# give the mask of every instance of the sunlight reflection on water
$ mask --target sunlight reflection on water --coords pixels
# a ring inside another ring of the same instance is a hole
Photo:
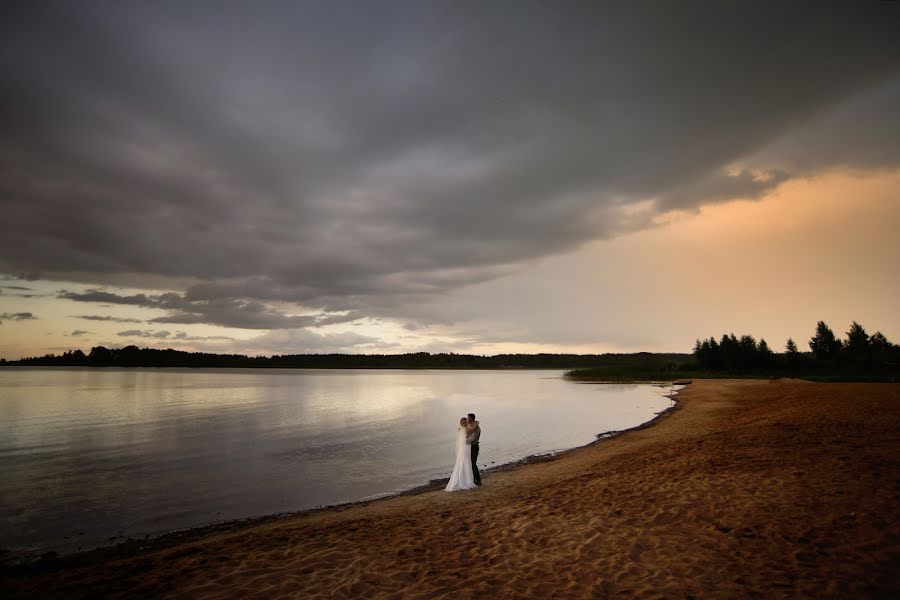
[[[446,371],[362,370],[18,369],[0,369],[0,547],[15,551],[74,550],[109,543],[118,535],[138,537],[221,520],[298,510],[398,492],[447,475],[451,469],[453,437],[459,417],[476,411],[483,429],[479,464],[486,467],[590,443],[597,433],[637,426],[671,405],[664,389],[643,385],[580,385],[565,381],[555,371]]]

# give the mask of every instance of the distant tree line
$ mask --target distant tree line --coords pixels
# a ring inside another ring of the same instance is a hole
[[[282,368],[333,368],[458,369],[485,369],[538,368],[565,369],[594,366],[598,364],[628,364],[634,362],[637,356],[640,360],[681,361],[691,359],[688,354],[615,354],[591,355],[542,353],[538,354],[502,354],[489,356],[447,353],[432,354],[425,352],[387,355],[375,354],[310,354],[262,356],[250,356],[235,354],[215,354],[163,349],[140,348],[132,345],[117,349],[96,346],[87,354],[78,349],[58,355],[51,354],[0,363],[10,366],[74,366],[107,367]]]
[[[767,367],[771,364],[774,355],[764,338],[757,342],[752,335],[743,335],[739,338],[732,334],[723,335],[718,343],[713,337],[703,341],[697,340],[694,350],[694,355],[700,368],[711,370],[739,371],[754,370]]]
[[[900,346],[894,345],[880,332],[869,335],[862,325],[854,321],[843,340],[839,339],[824,321],[818,321],[814,334],[808,343],[810,353],[801,352],[794,340],[790,338],[786,341],[784,353],[778,354],[774,353],[763,338],[757,342],[752,335],[725,334],[717,341],[714,337],[704,340],[697,340],[693,352],[698,367],[703,370],[742,373],[783,373],[794,374],[801,371],[807,374],[823,373],[896,374],[900,360]]]
[[[764,338],[757,341],[752,335],[725,334],[718,339],[697,340],[692,354],[669,353],[597,354],[501,354],[490,356],[448,353],[364,354],[304,354],[261,356],[191,352],[168,349],[140,348],[132,345],[121,348],[94,347],[86,354],[79,350],[9,361],[0,359],[0,366],[152,367],[237,368],[418,369],[573,369],[574,377],[615,380],[635,380],[683,378],[711,376],[788,376],[824,379],[896,381],[900,375],[900,346],[894,345],[880,331],[870,335],[855,321],[842,341],[820,320],[808,344],[810,352],[802,352],[794,340],[788,339],[783,353],[775,353]]]

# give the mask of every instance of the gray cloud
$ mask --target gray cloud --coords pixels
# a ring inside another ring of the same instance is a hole
[[[172,347],[204,352],[227,353],[235,353],[251,355],[263,355],[305,353],[357,352],[361,353],[387,351],[394,348],[377,338],[349,332],[343,333],[319,333],[306,329],[281,329],[268,332],[249,339],[237,339],[227,336],[194,336],[178,330],[173,336],[169,331],[135,330],[120,331],[117,336],[131,338],[142,338],[142,346],[161,348]],[[98,344],[108,347],[121,347],[119,343],[112,341],[102,341]]]
[[[0,281],[20,281],[18,280],[35,281],[41,279],[40,274],[33,272],[31,273],[22,273],[17,276],[7,275],[0,275]],[[11,288],[14,289],[31,289],[29,288]],[[0,286],[1,287],[8,287],[6,286]]]
[[[177,294],[169,294],[151,297],[145,294],[140,294],[129,296],[124,296],[99,290],[91,290],[84,293],[73,292],[62,290],[58,295],[59,298],[85,302],[96,302],[100,303],[160,307],[167,302],[169,298],[174,299],[178,297]]]
[[[13,321],[34,320],[38,319],[30,312],[22,312],[12,313],[7,312],[3,313],[0,313],[0,324],[4,321]]]
[[[121,337],[136,337],[160,339],[168,338],[171,334],[171,332],[163,330],[158,331],[142,330],[133,329],[119,332],[116,334]]]
[[[818,113],[800,126],[785,132],[770,144],[747,157],[744,162],[764,169],[775,168],[784,169],[797,176],[813,175],[825,167],[855,169],[873,169],[896,168],[900,162],[900,121],[897,117],[896,107],[900,104],[900,77],[894,76],[853,96],[831,110]]]
[[[260,301],[231,298],[214,298],[194,299],[189,295],[170,293],[156,295],[138,294],[126,296],[100,290],[90,290],[84,293],[63,291],[58,294],[59,298],[82,302],[90,302],[138,306],[172,311],[168,315],[152,318],[147,322],[182,324],[211,323],[228,327],[251,329],[271,329],[321,326],[358,320],[362,315],[355,311],[328,314],[288,315],[273,309]]]
[[[789,174],[779,169],[775,169],[769,172],[755,173],[746,168],[735,173],[717,172],[683,185],[674,188],[667,193],[664,199],[665,206],[679,207],[695,205],[694,198],[704,198],[710,201],[725,201],[735,199],[756,199],[766,194],[791,177]]]
[[[79,315],[74,318],[95,321],[103,321],[123,323],[141,323],[143,320],[132,318],[125,318],[108,316],[98,315]]]
[[[361,353],[384,351],[386,347],[378,338],[358,334],[350,332],[321,334],[305,329],[285,329],[272,331],[248,340],[235,341],[233,345],[234,351],[246,354],[283,354],[306,353],[357,352]]]
[[[90,333],[89,331],[77,329],[72,331],[69,335],[73,337],[78,337]]]
[[[761,195],[787,180],[836,166],[871,168],[900,165],[896,112],[900,58],[892,6],[842,3],[735,3],[713,8],[707,5],[555,3],[329,3],[220,5],[197,3],[19,5],[0,24],[0,72],[5,100],[0,110],[0,269],[93,282],[121,273],[195,282],[178,294],[120,296],[101,291],[63,296],[73,300],[140,306],[168,311],[156,323],[208,323],[247,328],[293,328],[349,320],[336,311],[386,314],[468,285],[502,277],[527,260],[572,249],[587,241],[649,226],[656,212]],[[289,315],[269,304],[277,301],[317,308],[321,315]],[[650,202],[649,212],[632,211],[637,202]]]
[[[0,285],[0,288],[5,289],[24,291],[33,291],[32,288],[22,286]]]
[[[177,331],[173,337],[174,340],[185,341],[217,341],[234,340],[234,338],[230,336],[192,336],[183,331]]]

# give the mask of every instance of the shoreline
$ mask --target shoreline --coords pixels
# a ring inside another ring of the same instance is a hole
[[[305,509],[219,521],[137,538],[128,536],[122,541],[79,551],[63,553],[52,551],[27,556],[19,556],[0,548],[0,575],[4,571],[18,572],[44,568],[58,568],[89,563],[110,558],[132,557],[143,553],[165,549],[221,532],[235,532],[261,525],[323,512],[338,512],[400,497],[413,496],[441,490],[445,487],[449,478],[439,478],[403,491],[346,502]],[[570,453],[604,442],[610,441],[623,434],[644,429],[653,426],[678,408],[678,394],[688,383],[664,396],[672,401],[672,405],[656,414],[652,419],[631,428],[595,433],[595,439],[585,444],[562,450],[527,456],[517,460],[479,470],[483,474],[491,474],[513,470],[525,466],[557,460]],[[619,384],[623,382],[592,381],[577,384]],[[661,382],[632,382],[655,385]]]
[[[821,384],[796,381],[694,380],[655,424],[597,441],[549,459],[492,472],[482,488],[452,494],[424,491],[211,531],[131,555],[83,556],[81,564],[63,561],[0,574],[0,587],[11,597],[117,597],[417,598],[676,597],[895,597],[900,591],[900,438],[900,387],[895,384]]]

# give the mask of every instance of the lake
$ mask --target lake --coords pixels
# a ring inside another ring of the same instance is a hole
[[[647,421],[671,405],[667,389],[645,385],[590,385],[565,381],[557,371],[183,369],[2,368],[0,380],[0,546],[16,556],[33,556],[49,550],[67,552],[219,521],[306,509],[397,493],[450,474],[457,421],[468,412],[475,412],[483,428],[478,466],[484,469],[536,454],[550,453],[590,443],[598,433],[629,428]]]

